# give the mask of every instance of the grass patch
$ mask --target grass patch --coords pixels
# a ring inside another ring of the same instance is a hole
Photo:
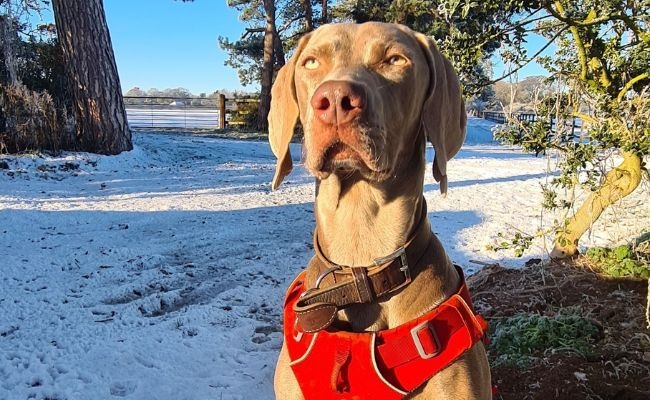
[[[573,352],[585,357],[589,355],[600,332],[599,326],[592,321],[573,314],[559,314],[553,317],[534,314],[518,314],[493,324],[493,330],[490,338],[491,342],[488,348],[490,352],[493,366],[505,365],[516,367],[527,367],[541,356],[561,352]]]

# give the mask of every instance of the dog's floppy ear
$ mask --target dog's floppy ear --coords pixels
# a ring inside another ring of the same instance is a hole
[[[440,184],[440,192],[445,196],[447,189],[447,183],[446,164],[460,149],[465,139],[467,118],[464,102],[458,77],[450,62],[440,53],[432,39],[417,32],[415,35],[421,46],[427,59],[431,76],[427,96],[422,109],[421,119],[423,128],[428,138],[435,150],[435,157],[433,163],[433,176]]]
[[[308,34],[300,40],[300,41],[294,54],[284,66],[279,71],[272,88],[270,109],[268,117],[269,135],[269,141],[272,150],[277,159],[276,169],[272,183],[272,189],[277,189],[283,180],[291,171],[293,166],[289,147],[299,115],[299,111],[294,80],[294,74],[296,61],[299,56],[302,49],[308,40]]]

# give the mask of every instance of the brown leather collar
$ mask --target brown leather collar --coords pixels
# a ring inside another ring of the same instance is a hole
[[[389,255],[375,260],[373,265],[357,267],[340,266],[331,262],[323,255],[319,245],[317,235],[314,233],[314,246],[316,254],[316,261],[321,272],[311,288],[304,292],[300,299],[295,303],[294,308],[301,330],[308,332],[314,332],[327,328],[333,321],[338,310],[343,309],[354,304],[366,304],[371,303],[380,298],[394,293],[408,285],[418,272],[421,267],[419,262],[431,243],[431,232],[426,210],[426,203],[423,202],[422,215],[413,235],[404,245]]]

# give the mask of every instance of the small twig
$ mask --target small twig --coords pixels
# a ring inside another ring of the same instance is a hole
[[[497,263],[486,262],[478,260],[469,260],[470,263],[476,264],[484,266],[499,266],[499,264]]]
[[[537,288],[513,290],[512,293],[515,294],[530,294],[544,292],[548,290],[552,290],[555,289],[560,290],[559,286],[555,285],[548,285],[544,286],[538,287]]]
[[[650,277],[648,280],[648,288],[647,299],[646,312],[646,316],[647,328],[650,329]]]
[[[555,285],[549,285],[535,288],[513,290],[508,294],[513,295],[525,295],[534,294],[547,291],[548,290],[559,289],[559,287]],[[488,290],[484,291],[471,292],[473,297],[479,297],[482,295],[491,295],[498,296],[501,294],[493,292],[495,290]]]
[[[516,68],[498,78],[490,80],[485,86],[491,85],[504,80],[522,69],[534,60],[543,52],[554,43],[557,38],[567,30],[567,28],[563,27],[543,46],[532,56],[527,59],[522,63],[516,65]]]

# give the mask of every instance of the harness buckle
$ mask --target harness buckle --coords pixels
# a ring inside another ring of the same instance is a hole
[[[397,250],[391,254],[387,256],[373,260],[375,266],[380,266],[386,264],[395,260],[399,258],[400,262],[400,270],[404,275],[404,282],[388,291],[386,294],[390,294],[395,292],[401,289],[410,284],[412,280],[405,247],[402,247]]]
[[[422,359],[429,359],[434,357],[441,353],[441,349],[440,342],[438,337],[435,331],[427,320],[411,329],[410,333],[413,341],[415,345],[417,351],[419,355]],[[431,335],[435,344],[435,352],[429,353],[425,350],[421,340],[419,334],[423,329],[427,329]]]

